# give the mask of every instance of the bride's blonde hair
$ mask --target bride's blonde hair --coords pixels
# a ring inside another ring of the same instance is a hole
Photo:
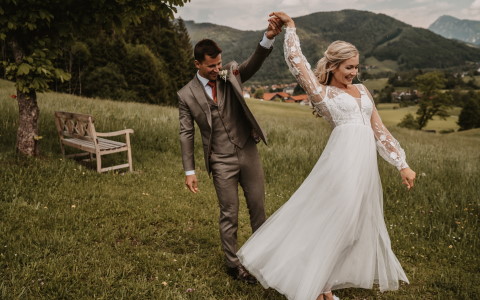
[[[347,42],[343,41],[334,41],[329,45],[327,49],[324,53],[324,57],[319,60],[314,71],[314,73],[318,80],[320,84],[329,84],[331,80],[332,76],[332,70],[336,69],[342,62],[355,56],[359,54],[357,48],[353,45]]]

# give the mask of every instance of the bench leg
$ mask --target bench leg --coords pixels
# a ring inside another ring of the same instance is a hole
[[[61,152],[63,156],[64,158],[65,156],[65,149],[63,144],[61,140],[60,142]]]
[[[100,173],[101,173],[101,168],[102,170],[101,163],[101,155],[98,151],[96,154],[96,158],[97,172]]]
[[[129,134],[127,132],[126,136],[127,152],[128,157],[129,171],[132,172],[133,172],[133,168],[132,159],[131,150]]]

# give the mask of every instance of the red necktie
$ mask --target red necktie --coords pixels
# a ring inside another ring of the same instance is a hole
[[[216,81],[210,81],[206,84],[209,85],[211,87],[212,91],[212,97],[215,103],[217,103],[217,96],[216,85]]]

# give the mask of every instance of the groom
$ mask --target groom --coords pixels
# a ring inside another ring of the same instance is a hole
[[[180,137],[183,165],[186,177],[185,184],[192,193],[198,193],[198,182],[195,173],[194,146],[194,121],[199,126],[202,138],[206,171],[212,175],[218,199],[220,211],[219,224],[221,241],[229,274],[235,278],[250,283],[256,283],[255,279],[240,263],[236,255],[237,247],[238,207],[239,207],[238,184],[242,186],[249,212],[251,225],[253,232],[265,222],[264,197],[264,175],[256,144],[261,140],[266,144],[265,135],[247,106],[243,97],[242,84],[255,74],[272,50],[274,37],[280,33],[282,25],[276,20],[270,22],[262,39],[251,56],[244,62],[239,64],[233,60],[222,68],[222,51],[214,41],[207,39],[199,41],[194,48],[194,62],[198,71],[194,78],[178,92],[179,104]]]

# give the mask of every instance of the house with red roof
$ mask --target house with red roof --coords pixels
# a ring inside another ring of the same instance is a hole
[[[300,103],[308,103],[308,95],[304,94],[300,94],[302,95],[291,96],[291,97],[293,101],[291,102]]]
[[[264,101],[272,101],[287,102],[291,102],[291,97],[288,93],[282,92],[277,92],[273,93],[264,93],[263,98]]]

